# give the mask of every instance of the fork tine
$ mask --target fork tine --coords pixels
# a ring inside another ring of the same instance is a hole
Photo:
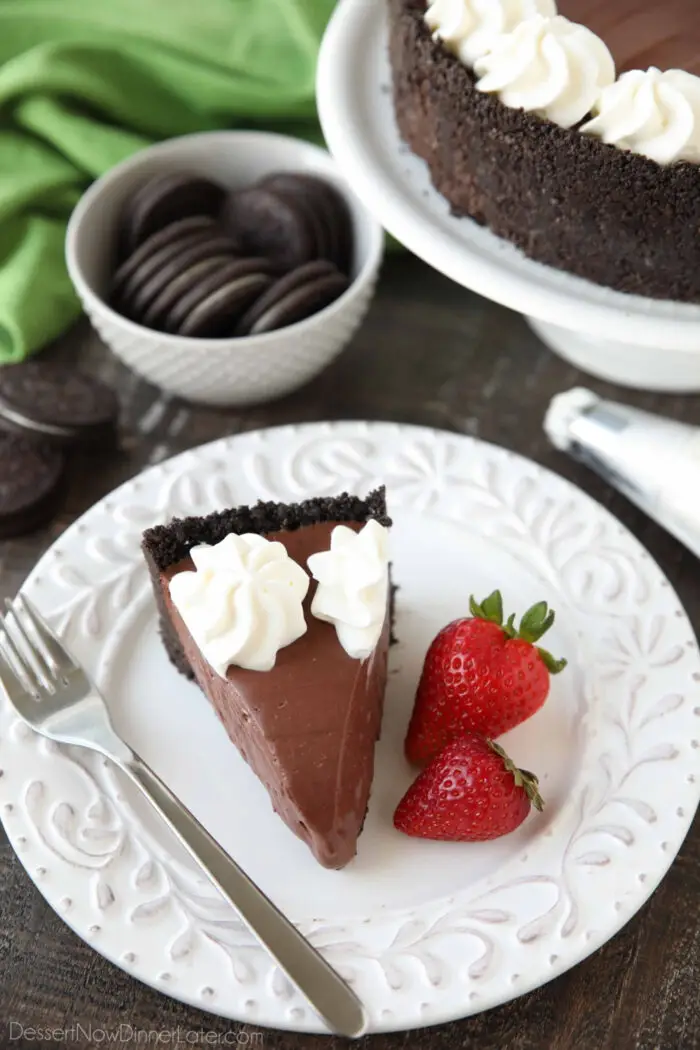
[[[30,624],[40,651],[52,673],[56,675],[76,669],[76,665],[72,658],[26,596],[21,591],[15,598],[14,603],[15,607],[19,607],[25,621]]]
[[[3,646],[5,635],[4,630],[0,635],[0,683],[11,703],[19,710],[23,698],[27,697],[27,689],[18,675],[6,653]]]
[[[6,634],[22,658],[23,662],[31,677],[38,679],[38,687],[48,691],[52,696],[56,691],[56,676],[47,665],[45,660],[37,650],[36,646],[27,634],[26,629],[9,599],[5,597],[5,605],[6,611],[3,626]]]
[[[5,605],[8,612],[5,617],[6,624],[11,613],[16,644],[21,643],[26,656],[31,658],[37,672],[48,682],[53,682],[61,673],[55,662],[47,651],[31,619],[17,597],[14,602],[9,599],[5,599]]]
[[[24,689],[38,698],[40,694],[40,687],[36,674],[27,662],[11,635],[6,621],[0,617],[1,630],[0,637],[0,649],[5,660]]]

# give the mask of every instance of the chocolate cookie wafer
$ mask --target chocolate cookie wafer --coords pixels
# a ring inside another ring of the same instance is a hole
[[[62,450],[43,442],[39,443],[16,434],[0,433],[0,539],[6,539],[26,534],[46,523],[55,511],[62,496],[65,460]]]
[[[246,255],[267,257],[283,272],[314,259],[317,250],[314,229],[308,218],[307,210],[290,196],[277,194],[271,190],[257,186],[230,194],[222,208],[222,222],[234,237],[242,242]]]
[[[237,330],[238,334],[256,335],[286,327],[298,322],[327,307],[347,289],[349,283],[347,278],[328,262],[316,261],[286,275],[266,291],[262,304],[257,299],[240,321]]]
[[[148,260],[137,269],[127,283],[122,294],[122,301],[127,314],[136,320],[142,320],[143,314],[168,285],[194,264],[204,260],[233,258],[237,254],[238,247],[235,241],[224,235],[212,236],[208,234],[199,235],[191,241],[181,242],[161,251],[157,268]]]
[[[269,278],[265,284],[259,281],[242,287],[258,288],[260,292],[271,283],[274,268],[268,260],[261,258],[231,259],[221,267],[193,282],[189,290],[180,297],[167,314],[163,324],[164,330],[173,333],[188,334],[182,331],[182,326],[190,314],[204,301],[224,287],[241,278],[256,276]],[[246,309],[250,300],[246,300],[240,308],[239,313]]]
[[[289,195],[302,202],[315,214],[317,223],[323,228],[323,247],[318,257],[330,260],[344,273],[349,273],[352,264],[353,246],[353,234],[351,217],[345,200],[331,183],[321,178],[307,173],[279,172],[266,177],[260,185],[279,193]]]
[[[252,301],[270,285],[273,279],[269,275],[260,273],[253,273],[234,278],[200,302],[183,321],[177,333],[184,336],[217,338],[231,335],[235,329],[236,322]]]
[[[166,173],[154,176],[139,188],[126,207],[124,215],[124,249],[127,254],[132,252],[151,235],[178,219],[196,215],[217,216],[226,197],[225,190],[210,180],[189,173]]]
[[[166,320],[171,310],[175,309],[180,301],[206,278],[218,274],[232,261],[230,256],[219,256],[206,258],[191,265],[170,282],[150,304],[141,319],[140,323],[147,327],[165,331]]]
[[[215,224],[212,218],[205,216],[193,216],[173,222],[144,241],[118,268],[112,278],[110,293],[111,300],[117,302],[126,283],[138,267],[157,251],[189,237],[193,234],[215,229]]]
[[[73,367],[59,362],[43,361],[29,361],[0,369],[0,426],[5,430],[13,430],[29,438],[65,445],[84,444],[107,446],[115,442],[118,402],[113,390],[98,379],[76,371]]]
[[[278,305],[285,297],[299,288],[318,278],[334,275],[338,275],[339,271],[329,260],[315,260],[291,271],[277,280],[255,300],[238,322],[235,334],[239,336],[246,336],[250,334],[257,323],[270,309]]]

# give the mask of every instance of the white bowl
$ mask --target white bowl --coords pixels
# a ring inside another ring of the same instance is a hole
[[[126,364],[149,381],[188,400],[216,405],[240,405],[265,401],[285,395],[313,378],[339,354],[362,322],[370,304],[382,259],[384,240],[381,226],[349,190],[330,155],[323,149],[294,138],[264,132],[224,131],[183,136],[152,146],[116,166],[88,189],[69,218],[66,241],[67,268],[85,311],[103,340]],[[314,172],[336,185],[348,202],[354,229],[355,251],[351,286],[339,299],[312,317],[281,330],[245,338],[201,339],[176,336],[150,330],[119,315],[105,302],[123,204],[144,180],[159,172],[185,170],[206,176],[232,189],[250,185],[265,175],[280,170]]]

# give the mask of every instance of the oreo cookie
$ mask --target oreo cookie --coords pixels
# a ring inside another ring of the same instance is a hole
[[[213,257],[200,260],[189,266],[170,282],[149,305],[140,322],[146,327],[168,331],[166,321],[170,312],[176,308],[183,298],[208,277],[219,274],[221,270],[231,263],[230,257],[218,255]]]
[[[196,175],[185,173],[166,173],[154,176],[138,189],[128,205],[124,215],[124,246],[127,253],[131,253],[151,235],[180,218],[203,215],[214,217],[218,215],[226,195],[224,189],[210,180]]]
[[[268,260],[261,258],[231,260],[207,274],[194,281],[189,289],[173,306],[166,316],[163,326],[166,332],[184,334],[182,327],[187,318],[203,301],[216,293],[222,288],[240,278],[261,275],[269,277],[275,272],[273,267]],[[240,308],[238,316],[248,305],[248,299]],[[260,289],[264,288],[262,282],[258,282]]]
[[[266,177],[260,185],[277,193],[291,197],[313,212],[322,231],[322,242],[319,246],[318,257],[327,259],[335,264],[341,272],[349,273],[352,264],[353,244],[352,220],[345,200],[330,182],[308,173],[280,172]]]
[[[110,298],[113,302],[118,303],[124,288],[137,269],[155,252],[187,239],[193,235],[215,230],[214,220],[205,216],[194,216],[176,221],[154,234],[145,241],[121,264],[112,278],[110,294]]]
[[[289,294],[305,284],[318,278],[338,274],[337,268],[327,260],[315,260],[293,270],[279,278],[263,293],[255,300],[238,322],[235,334],[241,337],[250,335],[255,325],[266,313],[270,309],[275,306]]]
[[[18,435],[0,432],[0,539],[7,539],[26,534],[46,523],[55,511],[63,491],[63,482],[65,470],[65,458],[61,450],[46,443],[38,443]]]
[[[271,285],[273,278],[260,272],[236,276],[199,302],[178,327],[178,334],[185,336],[219,338],[233,334],[238,318],[257,297]]]
[[[31,439],[65,445],[86,444],[111,445],[115,442],[118,402],[112,389],[93,377],[77,372],[70,366],[58,362],[30,361],[0,369],[0,425],[5,430],[11,430]]]
[[[312,237],[313,247],[312,259],[329,259],[333,248],[333,232],[329,227],[325,217],[308,194],[300,191],[297,185],[290,176],[290,185],[283,179],[281,185],[277,185],[274,181],[262,183],[263,188],[271,190],[276,196],[290,203],[291,206],[299,210],[303,216],[308,230]]]
[[[130,317],[140,321],[147,309],[168,285],[196,263],[204,260],[233,258],[239,248],[234,241],[221,234],[214,236],[206,233],[197,235],[191,240],[180,242],[158,252],[155,257],[149,259],[138,268],[127,283],[122,294],[123,307]],[[157,258],[157,266],[153,263]]]
[[[184,249],[197,245],[209,244],[216,234],[211,231],[202,231],[188,234],[174,242],[150,254],[133,272],[114,295],[113,301],[118,304],[122,312],[128,312],[134,293],[153,277],[159,274],[163,266],[168,264]]]
[[[313,227],[308,218],[305,208],[290,196],[278,194],[269,189],[257,186],[230,194],[222,210],[222,222],[235,238],[241,241],[246,254],[253,256],[263,256],[271,260],[280,271],[284,272],[311,260],[315,257],[317,250]]]
[[[353,227],[346,200],[333,184],[310,173],[276,171],[251,186],[228,193],[208,180],[184,172],[155,176],[138,190],[123,216],[130,253],[114,274],[110,301],[116,310],[142,325],[160,331],[200,338],[255,334],[292,324],[327,306],[347,288],[353,253]]]
[[[236,330],[237,335],[256,335],[283,328],[298,322],[327,307],[347,289],[349,281],[338,269],[326,260],[319,260],[303,266],[281,278],[256,300],[240,320]]]

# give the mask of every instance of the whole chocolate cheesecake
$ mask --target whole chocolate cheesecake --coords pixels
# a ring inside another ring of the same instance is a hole
[[[401,134],[411,149],[428,163],[433,182],[457,215],[470,217],[518,247],[526,256],[613,289],[659,299],[700,303],[700,75],[700,17],[694,0],[507,0],[493,0],[491,7],[468,0],[390,0],[390,56],[396,117]]]
[[[308,846],[323,867],[342,868],[355,856],[373,780],[375,744],[381,727],[391,626],[391,592],[383,536],[390,524],[383,489],[361,499],[345,494],[333,499],[316,499],[293,505],[266,503],[171,522],[144,532],[142,547],[152,580],[163,642],[170,658],[179,671],[196,681],[212,704],[233,743],[267,789],[275,811]]]

